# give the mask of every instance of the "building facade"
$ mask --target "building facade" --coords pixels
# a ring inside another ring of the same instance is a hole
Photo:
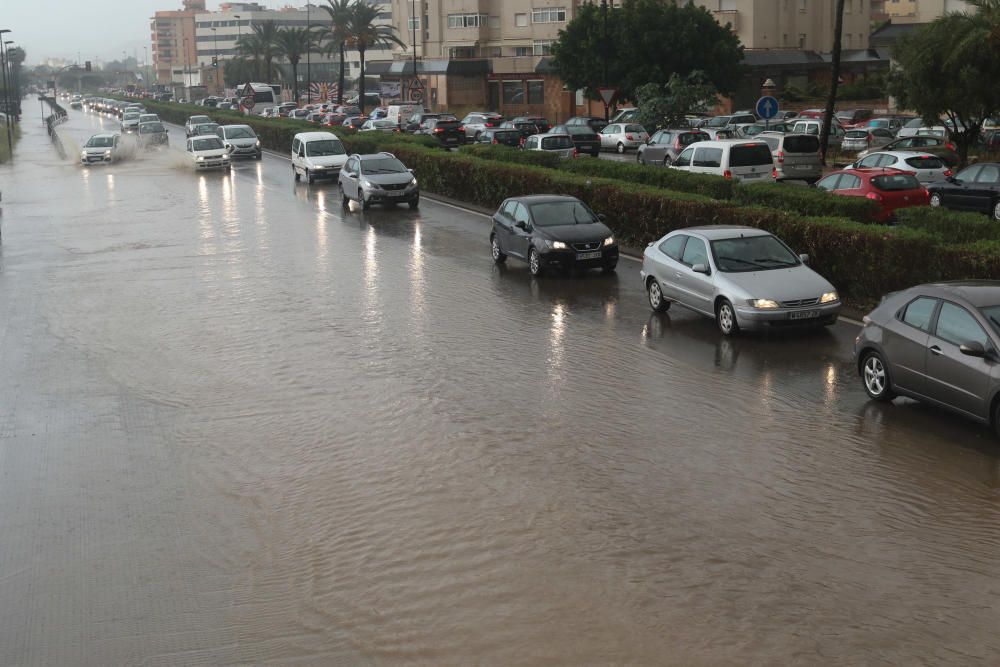
[[[176,84],[190,86],[197,75],[197,61],[195,23],[195,16],[206,11],[205,0],[183,0],[183,10],[171,11],[156,11],[150,23],[153,67],[155,72],[154,83],[165,86]]]
[[[886,12],[892,22],[897,24],[908,23],[927,23],[931,22],[947,13],[969,11],[969,5],[961,0],[886,0]]]
[[[696,0],[696,4],[708,9],[720,24],[729,24],[747,49],[791,49],[824,52],[832,52],[835,17],[836,0]],[[871,0],[844,0],[843,49],[868,49],[868,38],[872,13]]]

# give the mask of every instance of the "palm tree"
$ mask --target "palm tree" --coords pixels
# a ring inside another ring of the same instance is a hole
[[[223,73],[225,83],[229,87],[234,87],[241,83],[258,80],[257,74],[259,70],[259,66],[257,62],[242,56],[226,61]]]
[[[307,28],[287,28],[279,31],[276,39],[277,53],[290,63],[292,70],[294,100],[298,105],[299,99],[297,68],[302,56],[311,49],[312,35]]]
[[[324,53],[331,57],[335,52],[339,54],[339,61],[338,104],[342,104],[345,85],[345,45],[348,40],[352,14],[352,0],[327,0],[328,6],[321,7],[329,16],[329,26],[320,25],[316,27],[318,42],[325,43]]]
[[[264,66],[263,73],[267,81],[274,77],[275,72],[273,64],[273,60],[278,54],[278,49],[277,42],[279,31],[277,24],[274,20],[267,20],[253,24],[251,36],[255,39],[258,44],[260,51],[260,58],[263,62]]]
[[[375,21],[381,13],[379,9],[366,3],[358,1],[352,7],[348,35],[348,43],[359,51],[360,61],[359,98],[359,106],[362,116],[365,111],[365,54],[368,49],[395,44],[405,48],[405,43],[394,34],[395,26],[391,25],[376,25]]]
[[[260,65],[263,51],[262,43],[257,35],[252,33],[241,37],[237,43],[238,50],[243,58],[252,64],[253,78],[258,81],[262,81]]]
[[[955,59],[963,56],[966,48],[979,49],[983,43],[988,44],[997,57],[1000,57],[1000,0],[967,0],[965,4],[976,10],[972,12],[956,12],[955,15],[960,16],[966,26],[966,34],[953,55]]]

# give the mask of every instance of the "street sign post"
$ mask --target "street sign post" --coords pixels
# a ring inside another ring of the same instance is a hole
[[[769,120],[777,116],[779,108],[779,102],[774,96],[763,96],[758,99],[755,107],[755,111],[758,117],[765,121],[765,130],[769,129]]]
[[[598,87],[597,91],[604,104],[605,110],[605,119],[609,119],[609,108],[611,103],[618,93],[618,89],[614,87]]]

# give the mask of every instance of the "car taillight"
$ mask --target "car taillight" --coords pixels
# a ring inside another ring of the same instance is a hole
[[[579,153],[578,149],[574,148],[572,156],[574,157],[572,158],[577,158],[579,157]]]
[[[497,123],[489,121],[488,120],[485,124],[486,127],[492,128],[497,126]]]
[[[779,150],[776,156],[776,159],[779,164],[783,164],[785,157],[783,150]]]
[[[930,192],[925,188],[923,188],[922,191],[924,197],[925,203],[930,203]]]
[[[953,142],[949,142],[946,144],[946,148],[953,151],[957,150],[956,146]]]
[[[634,139],[632,134],[626,134],[626,139],[629,141],[633,141]]]
[[[675,141],[674,146],[675,150],[679,150],[678,151],[682,150],[682,146],[679,138]]]
[[[778,177],[778,173],[776,168],[775,166],[772,170],[772,178],[777,179]]]
[[[874,141],[874,138],[872,134],[870,132],[867,136],[867,143],[870,144]]]
[[[732,178],[732,173],[730,170],[726,169],[723,174],[724,178],[727,180],[731,180]]]
[[[953,174],[952,170],[948,169],[947,168],[944,172],[944,176],[947,178],[950,178]]]
[[[495,138],[494,138],[491,143],[494,145],[498,145],[499,143],[499,141]]]
[[[866,198],[878,202],[884,201],[882,195],[876,192],[870,192],[866,194]]]
[[[434,133],[443,133],[445,129],[436,127],[435,126]]]

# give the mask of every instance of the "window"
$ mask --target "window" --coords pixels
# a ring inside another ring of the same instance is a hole
[[[841,174],[835,174],[820,180],[817,184],[817,188],[827,191],[833,191],[837,189],[841,178]]]
[[[844,46],[849,49],[852,48],[852,35],[848,33],[844,35],[845,39],[845,41]]]
[[[532,9],[532,23],[545,23],[566,22],[566,12],[565,8],[552,8]]]
[[[411,32],[415,30],[420,30],[420,17],[412,17],[408,19],[408,23],[407,30]]]
[[[494,30],[498,30],[501,28],[500,17],[498,16],[490,16],[488,20],[488,25],[489,29]]]
[[[448,17],[448,28],[485,27],[488,23],[488,15],[482,14],[450,14]]]
[[[805,48],[806,40],[806,34],[802,33],[800,33],[798,37],[799,45],[800,50]],[[801,10],[799,11],[803,11],[805,10]],[[803,3],[804,5],[804,0]]]
[[[955,345],[961,345],[974,342],[979,343],[985,348],[988,346],[989,340],[986,333],[973,316],[966,309],[949,302],[944,302],[941,307],[936,328],[936,336]]]
[[[681,262],[689,266],[693,266],[697,264],[701,264],[708,265],[708,255],[706,245],[700,238],[689,237],[688,242],[685,246]]]
[[[689,237],[682,234],[679,234],[668,239],[659,245],[659,250],[674,260],[680,261],[685,242]]]
[[[514,23],[515,27],[528,27],[528,15],[525,13],[517,13],[514,17]]]
[[[773,157],[770,150],[766,144],[760,143],[755,144],[735,145],[730,148],[729,166],[734,168],[765,165],[769,167],[773,166]]]
[[[934,311],[937,304],[937,300],[929,297],[919,297],[906,306],[901,316],[902,321],[914,327],[929,332],[931,319]]]
[[[981,170],[975,179],[975,183],[985,183],[992,184],[1000,182],[1000,169],[995,165],[988,164],[983,166]]]
[[[540,80],[529,80],[527,83],[527,104],[544,104],[544,81]]]
[[[838,190],[848,190],[859,189],[861,186],[861,179],[857,176],[849,174],[843,174],[840,182],[838,186]]]
[[[806,0],[799,0],[799,12],[804,13],[806,12]]]
[[[847,0],[844,4],[844,13],[847,14],[851,14],[852,12],[852,0]]]
[[[703,147],[696,150],[695,157],[691,166],[698,167],[706,167],[713,168],[721,166],[723,149]]]
[[[522,222],[528,224],[526,223],[530,223],[530,218],[526,207],[522,204],[518,202],[515,206],[514,211],[513,218],[516,223]]]
[[[538,56],[551,55],[551,47],[555,40],[535,40],[532,47],[533,51],[533,55]]]
[[[532,47],[524,46],[520,46],[518,47],[514,47],[514,56],[519,57],[524,57],[532,55]]]
[[[674,167],[686,167],[690,166],[692,156],[694,152],[694,148],[687,148],[680,154],[673,164]]]
[[[502,100],[504,104],[523,104],[524,100],[523,81],[502,81]]]

